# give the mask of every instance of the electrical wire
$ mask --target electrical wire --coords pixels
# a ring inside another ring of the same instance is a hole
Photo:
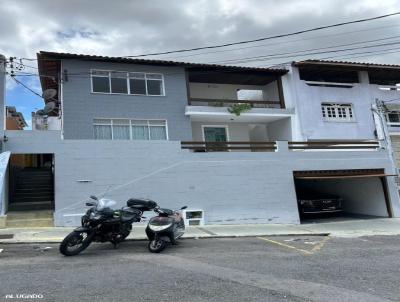
[[[25,84],[20,81],[16,79],[15,78],[14,76],[10,76],[17,84],[21,85],[32,93],[39,97],[43,99],[42,95],[33,90],[29,87],[25,85]]]
[[[386,28],[400,27],[400,25],[392,25],[388,26],[385,26],[365,29],[361,30],[353,31],[342,32],[340,33],[330,34],[315,36],[309,38],[305,38],[294,40],[278,42],[250,46],[230,49],[226,49],[220,50],[197,53],[187,55],[175,56],[169,56],[162,59],[173,59],[189,57],[218,53],[222,53],[236,51],[240,50],[256,48],[268,46],[279,46],[279,45],[305,41],[312,40],[320,38],[328,38],[334,36],[347,35],[349,34],[362,32],[369,31],[373,31]]]
[[[216,45],[200,47],[183,49],[176,50],[172,51],[160,52],[144,54],[129,56],[123,56],[126,58],[131,58],[148,56],[159,55],[184,52],[195,51],[205,49],[212,49],[224,47],[251,43],[268,40],[285,37],[297,35],[315,31],[343,26],[353,24],[371,21],[385,18],[393,16],[400,15],[400,12],[394,12],[394,13],[368,18],[361,19],[345,22],[338,23],[330,25],[322,26],[317,27],[289,33],[254,39]]]

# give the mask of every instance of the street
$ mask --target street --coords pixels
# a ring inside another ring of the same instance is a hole
[[[63,257],[58,252],[58,244],[0,244],[0,301],[19,301],[32,299],[17,299],[17,295],[39,295],[36,300],[45,301],[312,301],[400,301],[399,270],[400,236],[378,236],[354,238],[339,238],[324,236],[272,236],[264,237],[205,239],[185,239],[177,246],[170,246],[161,254],[149,254],[146,241],[127,241],[114,250],[111,244],[94,244],[78,257]]]

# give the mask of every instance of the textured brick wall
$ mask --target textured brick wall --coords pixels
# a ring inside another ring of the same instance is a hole
[[[70,60],[64,60],[62,68],[70,75],[63,86],[64,139],[93,139],[93,118],[127,118],[150,119],[166,119],[168,123],[169,140],[190,140],[192,136],[189,118],[184,115],[187,98],[187,92],[184,68],[149,66],[130,64],[121,64],[101,62]],[[163,73],[165,82],[165,96],[140,96],[113,94],[97,94],[91,93],[91,81],[89,74],[91,69],[113,70],[118,71]]]

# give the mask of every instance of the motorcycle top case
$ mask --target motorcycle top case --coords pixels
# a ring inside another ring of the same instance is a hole
[[[154,201],[147,199],[132,198],[127,201],[127,206],[133,208],[137,209],[141,211],[150,211],[157,207],[157,203]]]

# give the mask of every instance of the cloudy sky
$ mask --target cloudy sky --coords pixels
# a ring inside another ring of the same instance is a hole
[[[34,58],[39,50],[118,56],[124,56],[234,42],[293,32],[315,27],[377,16],[400,11],[400,0],[246,0],[143,0],[98,0],[94,1],[74,0],[63,1],[57,0],[0,0],[0,52],[7,57]],[[284,38],[220,49],[156,56],[150,58],[209,63],[238,64],[252,66],[270,66],[296,60],[311,58],[320,58],[400,64],[400,15],[394,17]],[[39,109],[43,106],[43,101],[32,93],[9,79],[7,91],[7,104],[14,105],[30,120],[31,111]],[[25,72],[32,73],[32,76],[18,78],[34,90],[40,93],[40,89],[35,68],[26,67]],[[24,60],[25,64],[35,67],[38,62]],[[260,56],[271,56],[255,59],[244,59]]]

